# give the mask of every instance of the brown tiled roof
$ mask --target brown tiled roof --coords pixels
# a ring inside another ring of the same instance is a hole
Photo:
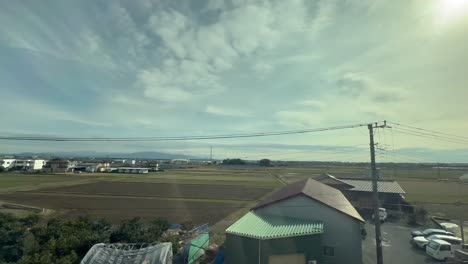
[[[365,222],[360,215],[346,198],[339,190],[314,180],[310,179],[303,180],[293,183],[277,191],[255,206],[253,210],[270,205],[294,196],[303,195],[311,199],[319,202],[336,210],[362,222]]]

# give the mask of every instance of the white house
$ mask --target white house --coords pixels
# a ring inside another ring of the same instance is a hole
[[[17,159],[15,162],[14,167],[18,169],[29,170],[41,170],[46,163],[46,160],[40,159]]]
[[[0,167],[4,168],[5,169],[9,169],[14,167],[16,159],[0,159]]]

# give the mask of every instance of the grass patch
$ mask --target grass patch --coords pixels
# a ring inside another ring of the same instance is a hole
[[[91,181],[95,180],[99,180],[99,178],[94,176],[82,176],[59,174],[55,175],[33,174],[20,174],[2,173],[0,176],[0,192],[5,192],[14,191],[35,189],[45,187],[66,185],[76,183],[82,183]]]

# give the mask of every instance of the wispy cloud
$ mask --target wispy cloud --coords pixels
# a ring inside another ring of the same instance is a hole
[[[148,136],[157,134],[182,135],[190,131],[201,134],[282,130],[359,122],[385,118],[408,123],[417,120],[419,125],[434,128],[443,127],[455,134],[463,134],[468,128],[464,113],[468,111],[465,66],[468,56],[463,45],[468,39],[464,29],[468,26],[467,16],[446,16],[437,9],[441,2],[419,1],[403,4],[397,1],[353,1],[303,0],[281,1],[276,0],[187,2],[178,0],[151,1],[147,0],[102,2],[88,1],[65,4],[61,1],[53,0],[46,6],[36,2],[5,1],[0,10],[0,88],[2,99],[0,120],[7,131],[30,131],[65,135],[79,131],[92,135]],[[348,133],[337,138],[319,137],[322,144],[340,143],[350,145],[360,140],[360,134]],[[427,147],[427,143],[400,136],[399,144],[403,147]],[[284,139],[292,144],[305,144],[311,139],[304,136]],[[433,148],[448,148],[450,144],[435,142]],[[274,143],[276,139],[257,139],[263,143]],[[441,101],[450,103],[439,107]],[[178,150],[183,151],[183,146],[177,145]]]
[[[235,109],[223,107],[220,107],[211,105],[207,105],[205,111],[210,114],[223,116],[240,117],[247,117],[251,115],[244,110],[240,109]]]

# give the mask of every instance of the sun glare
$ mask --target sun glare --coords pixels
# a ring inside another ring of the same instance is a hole
[[[468,14],[468,0],[439,0],[436,6],[435,5],[437,15],[439,20],[441,24],[446,24],[451,22],[460,17]]]

